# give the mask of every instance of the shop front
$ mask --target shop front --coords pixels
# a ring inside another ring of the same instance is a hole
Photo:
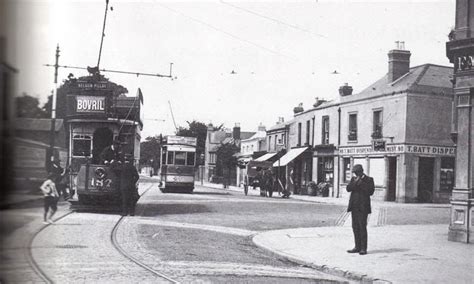
[[[350,180],[352,175],[351,168],[356,164],[362,164],[365,173],[373,178],[376,188],[373,199],[387,201],[393,201],[405,203],[448,203],[454,186],[454,163],[455,147],[449,146],[402,144],[388,144],[383,151],[376,150],[372,147],[340,147],[339,152],[341,159],[341,175],[340,184],[343,189]]]

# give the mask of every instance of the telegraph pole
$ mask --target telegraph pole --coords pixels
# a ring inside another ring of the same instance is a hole
[[[54,80],[54,86],[52,98],[51,115],[51,119],[50,140],[50,147],[49,160],[47,164],[47,169],[49,172],[52,163],[54,159],[54,155],[55,135],[56,111],[57,91],[57,83],[59,64],[58,64],[60,53],[59,45],[58,43],[56,50],[55,58],[55,62],[54,69],[55,67]]]

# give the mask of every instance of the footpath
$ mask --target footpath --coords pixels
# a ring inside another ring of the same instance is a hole
[[[448,224],[433,224],[427,223],[412,225],[387,225],[380,221],[387,212],[386,208],[393,208],[402,214],[410,214],[414,207],[424,207],[446,209],[450,204],[406,204],[386,202],[372,202],[373,213],[369,216],[368,235],[368,255],[350,254],[345,251],[353,247],[353,236],[350,221],[350,214],[344,214],[341,223],[330,227],[302,228],[268,231],[260,233],[254,236],[253,240],[256,245],[300,264],[312,267],[318,270],[364,283],[474,283],[474,245],[448,241]],[[311,196],[291,195],[290,199],[329,204],[344,205],[348,202],[347,198],[338,198]],[[230,186],[226,190],[243,193],[243,188]],[[221,184],[204,183],[204,186],[223,189]],[[249,189],[249,195],[259,195],[259,190]],[[278,193],[274,194],[274,198],[278,198]]]

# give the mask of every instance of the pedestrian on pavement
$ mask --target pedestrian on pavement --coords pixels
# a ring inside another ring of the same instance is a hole
[[[246,172],[244,175],[243,187],[244,185],[244,193],[247,197],[248,194],[249,180],[248,174]]]
[[[266,189],[266,183],[265,170],[260,167],[258,167],[256,168],[257,174],[255,178],[258,182],[258,185],[260,189],[260,196],[265,197],[267,196]]]
[[[127,155],[124,163],[122,169],[120,176],[120,191],[122,203],[122,216],[128,216],[126,215],[134,216],[135,212],[135,206],[139,196],[137,191],[136,184],[139,178],[138,172],[133,163],[133,157]]]
[[[56,213],[57,209],[57,204],[59,197],[54,180],[55,178],[55,174],[49,173],[47,178],[40,187],[43,193],[44,197],[44,205],[43,224],[49,224],[53,223],[52,217]],[[48,218],[48,212],[51,208],[51,212]]]
[[[364,174],[362,165],[357,164],[354,165],[352,170],[355,175],[350,181],[346,188],[347,192],[351,192],[347,211],[352,213],[352,226],[355,244],[354,248],[347,251],[349,253],[358,253],[361,255],[367,254],[367,243],[368,239],[367,228],[367,220],[368,216],[371,212],[371,205],[370,196],[373,195],[375,189],[374,184],[374,179]]]
[[[273,193],[274,180],[273,175],[271,168],[270,168],[265,171],[265,179],[266,185],[265,183],[266,189],[264,190],[268,193],[268,197],[272,197]]]

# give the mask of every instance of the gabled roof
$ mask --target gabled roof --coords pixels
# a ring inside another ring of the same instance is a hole
[[[241,140],[248,139],[254,135],[255,135],[256,132],[241,132],[240,134],[240,138]]]
[[[414,93],[435,93],[449,95],[453,94],[452,84],[450,80],[453,74],[453,68],[449,67],[431,64],[422,65],[410,68],[410,71],[393,82],[388,82],[388,76],[387,74],[359,93],[347,96],[341,96],[339,99],[340,103],[363,99],[383,95],[409,92]]]
[[[18,130],[25,130],[46,131],[50,131],[51,129],[51,119],[47,118],[41,118],[43,119],[35,118],[16,118],[14,121],[15,129]],[[63,126],[63,119],[56,119],[55,122],[55,131],[59,131]]]
[[[243,141],[241,142],[256,140],[261,139],[265,139],[266,135],[266,132],[264,131],[257,131],[256,133],[249,138],[245,139],[240,139]]]

